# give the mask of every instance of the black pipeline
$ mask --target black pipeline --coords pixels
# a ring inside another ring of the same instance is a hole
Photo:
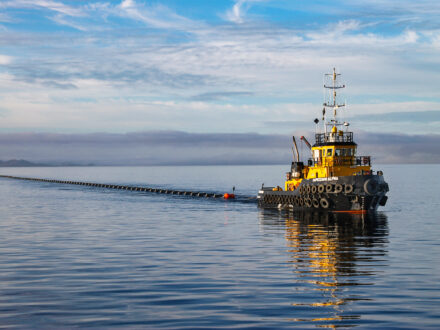
[[[17,177],[16,176],[0,175],[0,177],[5,178],[21,180],[33,181],[55,183],[64,184],[79,185],[111,189],[129,190],[131,191],[148,192],[164,194],[180,195],[187,196],[199,197],[214,198],[223,198],[228,199],[236,197],[230,196],[234,194],[219,194],[203,192],[185,191],[176,190],[145,187],[118,185],[98,183],[60,180],[39,178]]]

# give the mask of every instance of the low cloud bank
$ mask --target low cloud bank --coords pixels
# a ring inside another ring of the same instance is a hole
[[[133,133],[119,134],[104,133],[82,134],[13,133],[9,134],[0,134],[0,159],[25,159],[33,162],[59,164],[65,163],[107,165],[177,165],[252,164],[286,164],[292,160],[291,135],[266,135],[254,133],[190,133],[178,131],[135,132]],[[375,163],[440,163],[440,134],[425,135],[384,134],[359,131],[355,133],[359,155],[372,155]],[[308,148],[301,146],[303,158],[309,158]],[[308,138],[313,142],[313,133],[309,133]]]

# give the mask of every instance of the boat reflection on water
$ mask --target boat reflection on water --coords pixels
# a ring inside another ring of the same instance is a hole
[[[260,222],[265,230],[284,227],[288,250],[288,263],[292,265],[296,287],[292,297],[293,314],[291,320],[321,327],[347,327],[359,325],[362,312],[362,305],[371,303],[372,297],[368,292],[373,288],[378,276],[382,274],[388,243],[388,228],[386,215],[381,213],[361,215],[322,213],[285,213],[265,210],[260,213]]]

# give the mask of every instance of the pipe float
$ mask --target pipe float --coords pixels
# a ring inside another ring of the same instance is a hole
[[[156,193],[189,196],[199,197],[212,198],[235,199],[235,193],[230,193],[220,194],[204,192],[183,191],[146,187],[138,187],[118,185],[113,185],[100,183],[72,181],[38,178],[18,177],[14,176],[4,175],[0,175],[0,178],[7,178],[12,179],[34,181],[56,183],[62,184],[79,185],[87,186],[92,187],[98,187],[112,189],[119,189],[135,191],[152,192]]]

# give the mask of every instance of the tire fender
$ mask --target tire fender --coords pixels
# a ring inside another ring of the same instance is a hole
[[[372,195],[376,194],[378,190],[379,187],[377,182],[376,181],[372,179],[368,179],[364,184],[364,190],[367,194]]]

